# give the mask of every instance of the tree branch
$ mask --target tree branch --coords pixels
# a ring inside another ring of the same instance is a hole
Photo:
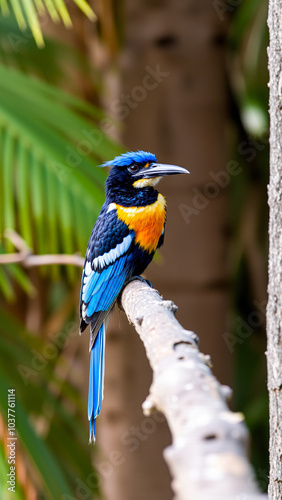
[[[38,255],[34,255],[32,251],[18,233],[13,230],[9,229],[5,231],[5,235],[14,245],[20,252],[16,253],[0,254],[0,265],[2,264],[21,263],[24,267],[29,268],[38,266],[49,265],[73,265],[79,267],[83,267],[84,261],[83,257],[79,254],[67,255],[69,254],[54,254]]]
[[[260,500],[267,499],[267,495],[260,493],[255,482],[253,471],[247,457],[247,451],[249,438],[243,415],[229,411],[226,401],[231,395],[230,387],[220,385],[211,372],[210,358],[199,351],[195,333],[186,330],[179,324],[174,315],[177,308],[172,302],[163,300],[157,291],[142,282],[135,280],[127,285],[122,293],[121,302],[129,321],[134,324],[135,328],[144,344],[153,372],[153,382],[150,389],[150,393],[143,405],[144,414],[148,415],[157,410],[161,411],[167,419],[172,435],[172,444],[163,452],[173,477],[173,485],[176,500]]]
[[[157,292],[144,282],[136,280],[129,283],[122,292],[121,303],[129,320],[134,326],[144,344],[153,372],[153,381],[149,395],[143,405],[144,414],[148,415],[157,410],[161,411],[167,419],[172,434],[173,444],[164,450],[164,455],[173,476],[173,486],[177,500],[260,500],[267,499],[267,495],[261,494],[256,485],[252,468],[247,457],[247,452],[249,436],[242,413],[231,413],[226,403],[232,392],[229,387],[220,385],[212,373],[210,358],[199,351],[197,334],[186,330],[178,323],[174,315],[177,309],[173,302],[163,300]],[[20,252],[14,254],[0,255],[0,264],[20,262],[26,267],[56,264],[69,264],[82,267],[84,260],[80,255],[33,255],[31,250],[17,233],[8,229],[5,234]]]

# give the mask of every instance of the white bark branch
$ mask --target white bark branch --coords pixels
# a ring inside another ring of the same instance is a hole
[[[186,330],[179,324],[174,315],[177,308],[172,302],[163,300],[156,290],[152,289],[145,283],[135,280],[126,286],[121,297],[121,303],[129,320],[134,326],[144,344],[153,372],[153,381],[149,395],[143,405],[143,411],[147,415],[156,410],[161,411],[167,419],[172,435],[172,444],[163,452],[173,477],[173,486],[176,500],[262,500],[268,497],[259,492],[247,454],[249,437],[242,413],[232,413],[225,402],[231,395],[231,388],[219,384],[210,369],[210,358],[199,352],[196,333]]]

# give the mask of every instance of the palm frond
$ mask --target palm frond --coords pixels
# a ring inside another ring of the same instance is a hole
[[[93,107],[50,86],[6,67],[0,66],[0,222],[1,234],[8,228],[15,229],[36,253],[74,253],[78,251],[84,253],[91,229],[101,207],[104,198],[103,189],[106,172],[97,165],[121,152],[121,147],[109,139],[99,127],[97,118],[101,113]]]
[[[66,27],[71,27],[72,25],[71,19],[64,1],[65,0],[0,0],[0,9],[3,15],[7,17],[11,11],[15,15],[17,22],[21,30],[30,29],[38,47],[44,47],[44,41],[39,18],[40,16],[41,19],[48,14],[54,22],[62,21]],[[89,19],[93,21],[97,18],[88,3],[84,0],[73,0],[76,4]]]
[[[100,88],[100,79],[98,71],[93,67],[85,54],[61,41],[51,38],[46,35],[44,39],[45,43],[44,50],[39,50],[29,28],[21,32],[15,17],[12,12],[8,18],[3,16],[0,11],[0,61],[3,65],[17,69],[23,72],[38,76],[41,79],[52,84],[62,84],[67,88],[74,92],[79,94],[80,89],[78,79],[72,78],[73,74],[77,73],[93,87],[93,91]]]

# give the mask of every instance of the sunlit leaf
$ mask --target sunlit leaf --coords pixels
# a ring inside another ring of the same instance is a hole
[[[44,44],[42,31],[40,25],[39,16],[44,16],[47,11],[54,22],[62,20],[66,27],[71,27],[72,25],[71,19],[65,3],[63,0],[34,0],[8,0],[0,0],[0,9],[6,17],[10,11],[13,11],[19,26],[22,30],[28,26],[30,29],[38,46],[43,48]],[[74,0],[77,5],[91,21],[96,20],[96,16],[88,3],[84,0]]]

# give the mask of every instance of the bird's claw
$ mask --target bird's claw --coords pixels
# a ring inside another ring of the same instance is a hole
[[[132,281],[137,280],[141,280],[139,281],[143,282],[147,284],[152,288],[153,288],[153,287],[152,283],[148,280],[142,277],[143,276],[139,276],[135,275],[137,276],[133,276],[129,278],[129,279],[125,281],[124,287]]]

